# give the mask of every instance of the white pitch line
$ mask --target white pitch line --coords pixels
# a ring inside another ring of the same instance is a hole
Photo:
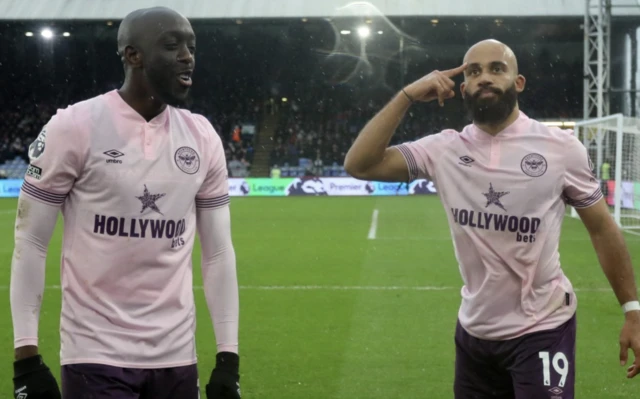
[[[377,226],[378,222],[378,216],[379,212],[378,209],[374,209],[372,215],[371,225],[368,234],[368,239],[371,240],[376,239]]]
[[[437,236],[428,237],[430,236],[420,237],[377,237],[376,240],[385,241],[452,241],[452,238],[448,235],[435,237]],[[561,238],[559,242],[591,242],[591,239],[588,237],[571,237],[567,238]],[[624,240],[627,242],[640,242],[640,239],[628,238]]]
[[[309,285],[298,285],[294,286],[240,286],[241,289],[252,290],[319,290],[342,291],[359,291],[357,290],[366,291],[438,291],[451,290],[455,289],[454,287],[442,286],[443,287],[435,286],[337,286],[333,285],[329,286]],[[201,289],[201,287],[197,287],[196,289]]]
[[[16,214],[16,210],[15,209],[11,209],[9,210],[0,210],[0,215],[14,215]]]
[[[283,285],[261,286],[244,286],[242,285],[238,287],[243,290],[285,291],[448,291],[459,290],[459,287],[443,286],[350,286],[322,285],[299,285],[289,286]],[[613,292],[611,288],[575,288],[575,292]],[[58,285],[50,285],[45,287],[48,290],[58,290],[62,287]],[[0,290],[8,290],[10,286],[2,285]],[[202,290],[204,286],[194,286],[194,290]]]

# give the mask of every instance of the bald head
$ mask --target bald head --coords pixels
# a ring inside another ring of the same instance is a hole
[[[519,108],[517,103],[518,95],[524,90],[526,79],[518,73],[518,64],[514,53],[508,46],[496,40],[484,40],[472,46],[465,55],[464,61],[466,65],[464,81],[461,85],[461,92],[468,112],[474,123],[481,124],[486,128],[499,126],[517,115]]]
[[[464,63],[470,65],[478,62],[481,60],[491,59],[493,61],[500,61],[506,63],[510,71],[517,75],[518,73],[518,65],[516,57],[512,49],[505,44],[493,39],[488,39],[479,42],[469,48],[464,58]]]
[[[126,48],[130,46],[139,50],[143,51],[165,32],[176,25],[190,24],[184,16],[169,8],[163,7],[152,7],[154,8],[138,9],[128,14],[123,20],[119,27],[117,39],[118,47],[118,53],[124,58]]]
[[[191,78],[195,65],[196,36],[188,20],[182,15],[171,9],[162,7],[135,10],[127,15],[120,25],[118,32],[118,51],[123,63],[125,71],[125,86],[142,98],[153,98],[156,102],[177,106],[183,104],[188,95],[192,82]]]

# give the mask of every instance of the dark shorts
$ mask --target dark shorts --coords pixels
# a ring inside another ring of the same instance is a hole
[[[176,398],[187,399],[199,399],[199,392],[197,366],[193,365],[181,367],[158,369],[143,369],[121,368],[97,364],[76,364],[62,366],[61,375],[62,395],[63,399],[172,399]]]
[[[574,399],[576,331],[576,315],[556,329],[532,333],[509,341],[486,341],[470,336],[458,323],[455,336],[456,352],[454,391],[456,399]]]

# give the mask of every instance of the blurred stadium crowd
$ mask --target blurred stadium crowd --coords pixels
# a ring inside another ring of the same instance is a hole
[[[329,89],[315,91],[308,87],[301,95],[282,111],[279,125],[273,137],[275,142],[269,158],[271,168],[276,168],[281,176],[315,175],[320,176],[344,176],[343,165],[346,153],[362,128],[385,104],[390,98],[388,92],[376,97],[344,95],[341,102],[340,95],[329,96]],[[578,62],[574,65],[561,65],[548,59],[550,55],[543,53],[537,63],[541,67],[520,98],[521,109],[530,117],[545,120],[580,119],[581,107],[582,81],[570,78],[570,71],[581,68]],[[434,104],[417,105],[404,119],[392,139],[391,145],[421,138],[448,128],[461,129],[469,122],[464,113],[462,104],[460,100],[457,106],[441,108]],[[551,90],[556,93],[552,96],[548,95]],[[521,61],[529,61],[525,55]],[[350,96],[352,101],[343,101]]]
[[[343,62],[331,65],[302,39],[295,41],[291,38],[302,31],[289,31],[284,48],[282,37],[256,36],[259,26],[252,32],[231,36],[216,30],[204,38],[215,44],[217,50],[199,57],[191,103],[186,107],[208,118],[222,138],[230,177],[298,176],[303,175],[345,176],[342,166],[347,151],[360,130],[402,85],[390,62],[380,74],[370,76],[354,67],[349,80],[339,73]],[[82,72],[81,61],[66,53],[62,67],[54,74],[33,63],[42,55],[24,50],[15,57],[25,67],[9,71],[11,81],[4,85],[0,103],[0,178],[23,178],[28,162],[28,147],[57,109],[119,87],[122,73],[115,56],[108,68],[95,67],[91,74],[94,79],[88,85],[84,80],[72,81],[69,77]],[[520,97],[521,108],[533,119],[580,119],[582,112],[582,66],[580,58],[544,50],[535,53],[516,51],[521,71],[528,79],[526,90]],[[392,144],[419,138],[446,128],[460,129],[470,122],[464,114],[462,100],[457,96],[452,105],[442,108],[434,104],[421,104],[412,108],[395,135]],[[460,54],[456,52],[439,58],[413,62],[408,66],[403,79],[405,84],[436,68],[455,65]],[[96,57],[115,48],[114,35],[109,33],[103,41],[94,43],[76,43],[96,52]],[[34,44],[16,41],[16,52]],[[289,61],[291,56],[298,57],[295,63]]]
[[[65,108],[69,103],[60,99],[49,102],[35,102],[29,98],[12,98],[11,101],[2,101],[3,105],[0,111],[0,179],[18,179],[23,178],[29,161],[28,154],[28,147],[38,135],[42,129],[59,108]],[[236,173],[241,174],[240,169],[244,169],[247,176],[253,157],[253,138],[256,133],[255,126],[261,112],[261,104],[243,103],[238,103],[237,107],[229,112],[217,112],[215,107],[205,99],[190,106],[191,111],[205,116],[221,136],[228,165],[233,169],[234,163],[240,163],[241,167],[236,169]]]

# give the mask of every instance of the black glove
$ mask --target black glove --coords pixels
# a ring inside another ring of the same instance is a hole
[[[221,352],[216,355],[216,365],[211,374],[209,382],[206,386],[206,393],[207,399],[241,399],[239,380],[239,355],[229,352]]]
[[[14,399],[61,399],[61,393],[57,382],[50,370],[43,361],[41,355],[34,356],[19,360],[14,362]]]

